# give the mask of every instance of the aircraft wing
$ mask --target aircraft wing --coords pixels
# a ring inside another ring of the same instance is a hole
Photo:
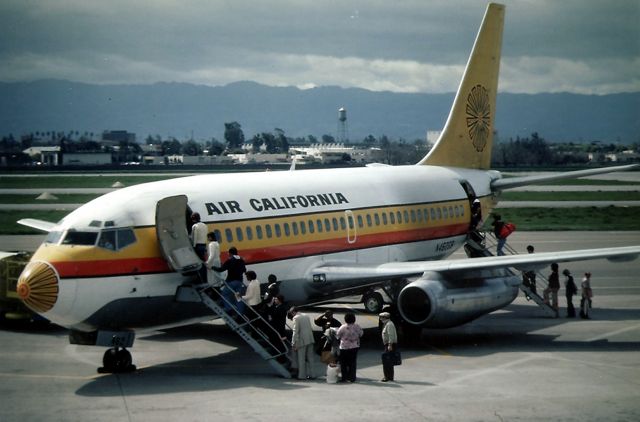
[[[425,272],[476,271],[489,269],[512,268],[521,271],[527,271],[542,268],[554,262],[558,263],[598,259],[607,259],[613,261],[629,261],[637,258],[640,253],[640,246],[626,246],[628,247],[605,248],[541,253],[514,255],[431,261],[395,262],[376,265],[338,264],[316,267],[312,272],[313,277],[323,277],[328,281],[336,281],[360,279],[376,280],[419,275]]]
[[[6,252],[0,251],[0,260],[2,260],[2,259],[16,255],[18,254],[16,253]]]
[[[543,182],[563,179],[584,177],[588,176],[613,172],[630,170],[639,167],[640,165],[636,164],[631,165],[617,166],[566,172],[544,175],[539,175],[518,177],[506,178],[494,180],[491,184],[492,191],[508,189]]]
[[[16,221],[18,222],[16,223],[33,228],[44,231],[49,232],[57,225],[51,222],[35,219],[27,218]]]

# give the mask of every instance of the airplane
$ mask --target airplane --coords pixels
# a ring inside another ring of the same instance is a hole
[[[90,201],[56,223],[26,218],[18,222],[49,233],[22,273],[16,290],[26,305],[49,320],[70,330],[71,343],[114,347],[113,338],[123,338],[121,346],[131,347],[136,332],[189,324],[217,317],[203,304],[176,301],[178,288],[196,283],[202,263],[191,246],[186,216],[198,211],[209,230],[217,232],[222,251],[235,246],[250,268],[263,277],[274,273],[280,281],[280,291],[290,303],[300,305],[318,303],[356,294],[367,294],[393,280],[395,305],[407,325],[418,327],[445,328],[460,325],[510,304],[517,297],[522,280],[519,271],[546,266],[551,263],[606,258],[612,260],[636,259],[640,246],[503,256],[451,259],[450,255],[464,245],[470,234],[471,203],[478,198],[486,217],[497,204],[502,190],[551,179],[579,177],[633,168],[624,166],[568,172],[557,175],[503,178],[501,173],[490,168],[505,6],[493,3],[488,5],[446,123],[435,146],[414,165],[391,166],[379,164],[349,168],[198,175],[125,187]]]

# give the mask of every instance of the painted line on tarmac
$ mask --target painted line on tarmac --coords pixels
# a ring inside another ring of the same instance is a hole
[[[592,342],[609,338],[614,336],[628,331],[639,330],[640,328],[640,324],[636,324],[636,325],[628,327],[623,328],[609,332],[590,338],[585,341],[589,342]]]
[[[537,356],[528,356],[500,365],[484,369],[479,371],[475,371],[469,374],[465,375],[453,379],[449,379],[440,385],[449,385],[456,384],[473,379],[480,377],[484,377],[488,374],[499,371],[537,359],[541,359],[539,355]]]
[[[71,376],[67,375],[39,374],[27,374],[5,373],[0,373],[0,378],[13,378],[36,379],[57,379],[80,380],[90,380],[96,378],[96,375],[88,376]]]

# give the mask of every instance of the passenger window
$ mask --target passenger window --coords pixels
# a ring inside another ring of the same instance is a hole
[[[300,231],[302,235],[305,235],[306,233],[306,226],[304,222],[301,222],[300,225]]]
[[[463,217],[464,217],[465,213],[464,208],[463,206],[458,207],[460,208],[460,216]]]
[[[280,238],[282,233],[281,232],[281,228],[279,224],[275,224],[274,227],[276,237]]]
[[[448,217],[448,211],[447,207],[443,207],[443,215],[444,219],[447,219]]]
[[[453,207],[451,206],[449,206],[449,215],[452,219],[454,215]]]
[[[292,222],[292,228],[294,236],[297,236],[299,234],[298,223],[296,222]]]
[[[438,219],[442,219],[442,209],[438,207],[436,210],[437,212],[437,217]]]
[[[61,244],[68,245],[84,245],[91,246],[95,245],[98,236],[98,232],[81,232],[73,230],[68,230]]]
[[[397,211],[396,214],[398,224],[402,224],[402,213],[399,211]]]
[[[251,227],[249,226],[247,226],[246,229],[246,236],[249,241],[253,239],[253,231]]]
[[[268,238],[272,238],[273,234],[272,229],[270,224],[266,224],[265,227],[266,237]]]
[[[236,230],[236,237],[238,242],[241,242],[243,239],[243,234],[242,229],[241,227],[237,227]]]
[[[256,234],[258,239],[262,239],[263,237],[263,231],[262,226],[258,225],[257,227],[256,225]]]
[[[290,231],[290,227],[288,223],[284,223],[283,225],[285,236],[289,237],[291,233]]]
[[[394,212],[390,212],[389,215],[390,223],[393,225],[395,225],[396,221],[395,220],[395,216]]]
[[[109,230],[107,231],[103,231],[100,236],[98,243],[98,246],[106,249],[116,251],[116,230]]]
[[[358,226],[359,228],[363,228],[364,227],[363,220],[362,216],[360,215],[357,216]]]
[[[379,226],[380,224],[380,218],[378,213],[374,214],[374,221],[376,226]]]
[[[387,213],[385,212],[383,212],[382,215],[382,219],[383,225],[387,225],[388,223]]]
[[[228,243],[232,243],[233,241],[233,237],[231,229],[227,228],[226,230],[225,228],[225,236]]]
[[[429,219],[429,211],[426,207],[424,210],[423,208],[424,219],[426,223]]]
[[[314,229],[314,224],[312,220],[308,220],[308,230],[310,234],[313,234],[315,230]]]
[[[413,208],[410,212],[411,216],[411,222],[414,223],[416,222],[416,214],[414,209]]]
[[[346,230],[346,222],[344,217],[340,217],[340,224],[341,230]]]
[[[404,218],[404,222],[407,223],[409,223],[409,214],[407,210],[406,209],[403,213]]]
[[[336,233],[339,229],[339,227],[337,218],[333,218],[332,221],[333,227],[333,229]]]
[[[318,233],[321,233],[323,230],[322,223],[320,219],[316,220],[317,229]]]
[[[431,208],[430,211],[431,216],[431,220],[435,220],[436,218],[436,213],[434,208]]]
[[[370,227],[372,226],[372,219],[370,214],[367,214],[366,217],[367,226]]]
[[[325,218],[324,220],[325,232],[330,232],[331,230],[331,225],[329,219]]]

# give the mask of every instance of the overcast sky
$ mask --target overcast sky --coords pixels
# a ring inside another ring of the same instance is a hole
[[[332,85],[381,91],[438,93],[455,92],[487,3],[476,0],[267,0],[183,0],[0,0],[0,81],[9,82],[52,78],[99,84],[146,84],[160,81],[193,83],[215,86],[242,80],[250,80],[269,85],[307,87]],[[640,91],[640,0],[506,0],[506,17],[499,91],[518,93],[558,92],[597,94]]]

